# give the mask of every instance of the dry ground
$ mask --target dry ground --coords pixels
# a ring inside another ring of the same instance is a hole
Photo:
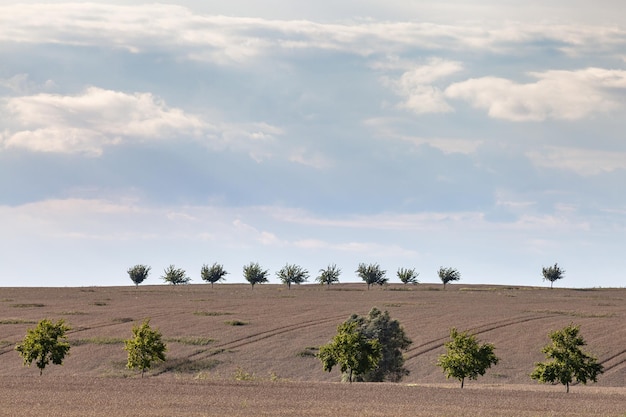
[[[626,289],[557,289],[518,287],[449,285],[443,292],[440,285],[392,286],[367,290],[364,284],[343,284],[329,288],[313,285],[291,288],[275,285],[258,286],[253,290],[243,284],[210,285],[64,288],[0,288],[0,404],[7,405],[0,415],[38,415],[37,410],[46,410],[45,415],[192,415],[205,416],[300,415],[304,416],[505,415],[509,416],[598,415],[626,416],[626,358]],[[325,373],[312,353],[335,334],[336,326],[353,313],[365,314],[374,306],[387,311],[403,325],[413,344],[405,354],[409,376],[400,384],[338,384],[340,372]],[[528,378],[534,363],[543,359],[540,349],[548,342],[547,333],[571,323],[579,324],[589,351],[596,355],[607,370],[596,385],[573,386],[568,396],[560,386],[537,385]],[[461,392],[455,381],[447,381],[439,368],[434,365],[452,326],[476,332],[481,340],[494,343],[501,362],[478,381],[468,381]],[[42,318],[65,319],[73,329],[68,336],[73,347],[63,366],[49,366],[40,379],[36,368],[24,368],[13,346]],[[148,317],[168,342],[168,361],[153,370],[142,380],[126,369],[122,340],[129,337],[132,325]],[[254,381],[235,381],[236,373]]]

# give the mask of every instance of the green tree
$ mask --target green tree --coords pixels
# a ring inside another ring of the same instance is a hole
[[[277,277],[281,280],[282,283],[287,284],[289,290],[292,283],[298,285],[304,282],[306,282],[309,277],[309,272],[305,269],[300,266],[293,264],[286,264],[283,268],[276,273]]]
[[[186,276],[185,270],[181,269],[177,269],[174,265],[170,265],[169,267],[164,270],[164,274],[161,278],[167,283],[173,285],[188,284],[191,279]]]
[[[445,343],[446,353],[442,355],[438,358],[437,365],[441,367],[447,378],[452,377],[458,379],[461,383],[461,388],[463,388],[465,378],[474,379],[485,374],[486,370],[492,366],[498,364],[499,358],[494,354],[495,346],[487,343],[480,344],[477,340],[475,335],[465,332],[459,333],[454,327],[450,331],[450,341]]]
[[[325,371],[331,372],[334,366],[338,365],[341,371],[347,378],[350,383],[358,377],[366,373],[375,368],[381,358],[382,350],[378,340],[368,340],[358,328],[358,323],[349,321],[341,324],[337,327],[337,332],[332,341],[325,345],[321,346],[317,355],[321,362]]]
[[[255,263],[251,262],[251,263],[243,267],[243,271],[245,279],[250,283],[253,289],[256,284],[264,283],[268,283],[268,278],[269,270],[264,270],[260,267],[259,263]]]
[[[367,265],[364,263],[360,263],[356,271],[357,275],[367,284],[368,291],[371,285],[376,284],[381,286],[387,283],[388,279],[386,277],[386,271],[381,269],[377,263]]]
[[[541,350],[549,360],[545,362],[536,363],[536,369],[532,372],[531,378],[543,383],[560,383],[566,386],[566,392],[569,392],[569,385],[574,381],[580,382],[586,384],[588,380],[597,382],[597,377],[603,373],[603,366],[597,362],[596,358],[582,351],[581,347],[587,344],[579,333],[579,326],[571,324],[564,328],[550,333],[549,336],[552,342]]]
[[[204,263],[201,269],[201,279],[212,284],[210,285],[213,287],[214,283],[221,281],[225,279],[225,275],[229,273],[224,270],[223,265],[215,263],[210,267]]]
[[[412,343],[411,339],[407,337],[402,326],[398,320],[391,319],[387,311],[382,312],[374,306],[365,317],[353,314],[348,320],[348,322],[357,322],[359,331],[369,340],[377,340],[381,348],[381,357],[376,367],[361,375],[359,379],[368,382],[381,382],[385,381],[398,382],[410,372],[404,366],[404,359],[402,351],[407,349]]]
[[[440,267],[438,271],[438,275],[443,284],[445,290],[445,288],[446,284],[453,281],[457,281],[460,280],[460,273],[457,269]]]
[[[56,365],[62,365],[65,356],[69,354],[70,345],[67,341],[66,332],[71,330],[62,319],[54,323],[48,319],[43,319],[38,323],[36,327],[27,330],[27,334],[21,344],[16,345],[15,349],[22,356],[24,366],[30,366],[34,360],[42,376],[45,367],[51,362]]]
[[[397,272],[397,276],[403,284],[416,284],[420,282],[417,279],[420,273],[416,273],[414,269],[403,268],[399,268]]]
[[[150,369],[153,362],[158,361],[165,361],[165,353],[167,349],[166,344],[163,342],[161,333],[156,329],[152,329],[149,324],[150,319],[145,319],[141,326],[133,326],[132,330],[133,338],[124,341],[124,349],[128,352],[127,367],[130,369],[141,369],[141,376],[143,377],[145,370]]]
[[[316,279],[321,285],[325,285],[329,286],[335,283],[339,283],[339,277],[341,273],[341,269],[340,269],[334,264],[333,264],[319,270],[320,275]]]
[[[551,288],[553,288],[553,283],[558,280],[562,279],[564,276],[565,270],[561,269],[558,265],[558,263],[555,263],[554,266],[544,267],[542,269],[543,280],[551,282]]]
[[[146,279],[147,279],[149,273],[151,269],[151,267],[144,265],[138,264],[128,269],[127,272],[131,280],[135,283],[136,287]]]

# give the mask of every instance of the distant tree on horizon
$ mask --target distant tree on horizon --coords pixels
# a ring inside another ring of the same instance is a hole
[[[286,264],[282,269],[276,272],[276,276],[280,279],[282,283],[286,284],[290,290],[291,284],[299,285],[307,281],[309,277],[309,272],[305,269],[298,265],[292,264]]]
[[[335,283],[339,283],[339,277],[341,273],[341,269],[336,266],[336,264],[329,264],[327,267],[319,270],[320,276],[316,277],[316,281],[323,285],[329,286]]]
[[[187,277],[184,269],[177,268],[173,265],[171,265],[164,270],[164,274],[161,278],[167,283],[175,286],[182,284],[188,284],[191,280],[191,278]]]
[[[386,277],[386,271],[381,269],[381,267],[376,263],[367,265],[364,263],[360,263],[356,271],[357,275],[367,284],[368,291],[370,288],[370,286],[375,284],[381,286],[387,283],[388,279]]]
[[[604,372],[602,364],[598,363],[596,358],[582,351],[582,346],[586,345],[585,340],[579,335],[580,327],[573,324],[570,324],[564,328],[550,333],[549,336],[552,342],[541,350],[549,361],[536,363],[536,367],[530,377],[542,383],[560,383],[566,386],[566,392],[569,393],[569,386],[574,381],[586,384],[588,380],[597,382],[597,377]]]
[[[135,284],[137,289],[139,284],[143,282],[148,277],[151,267],[142,264],[138,264],[128,269],[127,272],[130,278]]]
[[[244,266],[243,269],[244,278],[250,283],[253,289],[256,284],[267,283],[268,279],[269,270],[263,270],[258,262],[252,262],[249,264]]]
[[[399,268],[397,272],[397,276],[403,284],[418,284],[419,282],[417,278],[419,275],[419,273],[415,273],[415,269],[401,268]]]
[[[558,266],[558,263],[555,263],[554,266],[544,267],[542,269],[543,281],[549,281],[551,285],[551,290],[553,287],[553,283],[558,280],[562,279],[564,276],[565,270],[564,270]]]
[[[460,280],[461,275],[460,274],[460,273],[457,269],[440,267],[438,271],[438,275],[443,284],[445,290],[446,285],[450,282]]]
[[[213,264],[210,268],[208,265],[204,264],[201,269],[201,279],[211,284],[211,287],[213,287],[214,283],[225,280],[225,275],[229,273],[224,270],[223,266],[217,263],[213,263]]]
[[[65,324],[64,320],[60,319],[55,323],[48,319],[43,319],[38,323],[36,327],[27,330],[27,334],[21,343],[16,345],[15,349],[23,359],[24,366],[30,366],[34,360],[39,370],[41,376],[46,366],[51,362],[56,365],[62,365],[65,356],[69,354],[70,349],[70,345],[67,340],[66,334],[71,328]]]

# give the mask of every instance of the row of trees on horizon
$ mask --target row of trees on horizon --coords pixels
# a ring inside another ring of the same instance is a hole
[[[382,286],[388,283],[387,271],[382,269],[378,263],[367,264],[361,262],[355,272],[367,285],[368,290],[373,284]],[[275,273],[280,281],[290,289],[292,284],[299,285],[308,281],[310,277],[309,271],[296,264],[288,264]],[[251,285],[253,290],[255,285],[269,282],[269,270],[263,269],[258,262],[251,262],[243,267],[243,276]],[[204,264],[200,271],[201,279],[211,285],[223,281],[228,273],[221,264],[215,263],[210,266]],[[171,285],[179,285],[188,284],[191,280],[184,269],[171,265],[165,269],[161,279]],[[329,286],[338,283],[342,271],[334,264],[330,264],[325,268],[320,269],[319,274],[314,280],[320,284]],[[150,273],[151,267],[139,264],[127,269],[130,278],[136,286],[145,281]],[[551,282],[551,289],[555,281],[563,278],[565,271],[555,262],[554,266],[542,267],[543,280]],[[440,267],[437,274],[445,289],[446,284],[460,280],[461,274],[457,269],[449,267]],[[412,268],[399,268],[396,273],[397,278],[404,284],[418,284],[418,273]]]

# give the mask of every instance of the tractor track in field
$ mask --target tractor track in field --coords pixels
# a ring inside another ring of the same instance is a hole
[[[610,373],[615,372],[620,369],[623,368],[626,363],[626,348],[613,355],[601,361],[600,360],[600,364],[604,366],[604,373]],[[607,367],[607,363],[612,363],[610,364]],[[614,360],[618,360],[613,363]]]
[[[535,316],[529,317],[527,316],[501,320],[500,321],[492,322],[476,326],[470,329],[475,335],[486,333],[490,331],[503,328],[536,320],[552,317],[551,315],[547,315],[543,316]],[[409,349],[405,353],[405,360],[407,361],[439,348],[443,347],[445,343],[450,338],[447,336],[431,340]]]

